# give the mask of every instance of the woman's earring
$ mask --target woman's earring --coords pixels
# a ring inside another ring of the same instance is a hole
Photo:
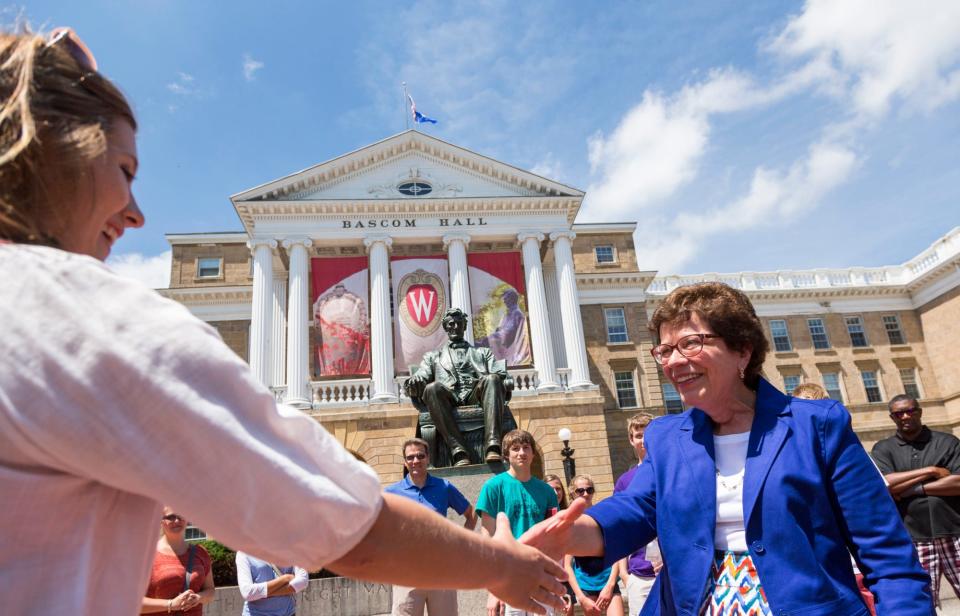
[[[744,380],[745,376],[745,373],[743,367],[739,368],[739,376],[741,380]]]

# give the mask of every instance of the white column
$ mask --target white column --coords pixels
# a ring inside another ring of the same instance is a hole
[[[271,358],[271,382],[273,386],[286,386],[286,313],[287,281],[285,273],[274,272],[273,294],[272,329],[271,341],[272,345]]]
[[[394,402],[398,400],[394,378],[393,336],[390,309],[389,266],[389,249],[393,241],[389,236],[375,235],[363,239],[369,254],[370,286],[371,305],[370,310],[371,332],[371,349],[373,388],[372,402]]]
[[[562,390],[556,378],[556,368],[553,355],[541,263],[539,245],[545,236],[541,233],[535,232],[522,232],[517,235],[522,251],[531,331],[534,362],[539,382],[538,391],[547,392]]]
[[[466,249],[471,237],[467,234],[449,234],[442,237],[444,247],[448,252],[448,258],[451,294],[450,308],[459,308],[472,317],[472,310],[470,298],[467,257]],[[474,342],[472,319],[470,319],[464,336],[470,343]]]
[[[563,328],[563,323],[560,312],[560,298],[555,265],[545,263],[542,267],[542,273],[544,282],[546,299],[548,310],[548,319],[555,363],[558,370],[567,368],[564,340],[565,336]]]
[[[309,270],[308,247],[312,245],[312,241],[305,238],[285,239],[282,244],[289,254],[289,279],[287,333],[287,391],[285,402],[300,409],[310,407],[310,397],[307,391],[308,376],[309,314],[308,308]]]
[[[550,239],[553,243],[554,254],[557,270],[560,295],[560,305],[563,324],[567,363],[571,371],[569,383],[569,389],[586,389],[594,387],[590,379],[578,293],[571,244],[576,235],[571,231],[558,231],[550,234]]]
[[[247,244],[253,254],[254,265],[253,272],[253,294],[250,339],[250,367],[257,379],[266,386],[270,386],[270,339],[273,298],[273,250],[277,248],[277,241],[270,239],[251,239]]]

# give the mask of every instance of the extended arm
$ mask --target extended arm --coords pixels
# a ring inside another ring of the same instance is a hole
[[[470,531],[474,530],[478,521],[478,517],[472,505],[464,511],[463,515],[465,519],[463,527]]]
[[[492,540],[450,523],[425,507],[402,497],[385,493],[383,506],[373,526],[364,538],[346,555],[329,565],[328,569],[345,576],[415,587],[428,585],[432,588],[486,588],[514,607],[543,614],[543,609],[532,599],[559,609],[562,605],[563,586],[557,580],[563,578],[564,572],[557,562],[513,540],[506,517],[500,517]],[[422,554],[423,558],[411,559],[410,554]],[[472,563],[469,568],[462,567],[465,561]]]

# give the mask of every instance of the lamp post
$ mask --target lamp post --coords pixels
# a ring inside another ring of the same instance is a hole
[[[558,433],[558,437],[563,442],[564,448],[560,451],[563,458],[563,465],[566,482],[568,486],[576,473],[575,461],[573,457],[575,450],[569,447],[569,442],[571,438],[572,434],[571,430],[567,428],[561,428]]]

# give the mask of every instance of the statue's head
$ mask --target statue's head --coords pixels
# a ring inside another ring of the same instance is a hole
[[[449,340],[457,341],[462,340],[468,323],[468,316],[461,308],[451,308],[445,312],[442,321],[442,327],[447,332]]]
[[[502,293],[502,298],[504,303],[507,308],[512,310],[513,308],[517,306],[519,297],[517,292],[512,289],[508,289]]]

